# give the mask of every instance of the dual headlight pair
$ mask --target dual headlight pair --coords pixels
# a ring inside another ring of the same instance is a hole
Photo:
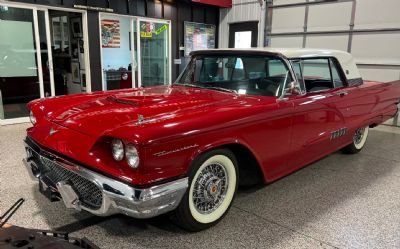
[[[125,155],[128,165],[133,168],[137,168],[139,165],[139,155],[137,150],[135,146],[131,144],[127,144],[125,147],[124,144],[120,139],[113,139],[112,142],[112,150],[113,158],[117,161],[121,161],[124,157]]]

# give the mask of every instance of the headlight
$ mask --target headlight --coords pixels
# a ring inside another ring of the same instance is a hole
[[[112,150],[113,158],[117,161],[121,161],[123,159],[124,155],[124,146],[122,141],[118,139],[113,139],[112,142]]]
[[[139,165],[139,155],[137,150],[134,145],[130,144],[129,143],[126,147],[126,154],[125,154],[128,165],[132,167],[133,168],[137,168]]]
[[[31,110],[30,113],[30,117],[29,115],[31,123],[34,125],[36,124],[36,118],[33,114]]]

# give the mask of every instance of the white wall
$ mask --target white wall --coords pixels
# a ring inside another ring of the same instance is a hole
[[[219,40],[219,44],[217,45],[221,48],[225,48],[228,47],[229,39],[229,24],[234,23],[252,21],[259,21],[258,34],[258,46],[263,46],[263,42],[264,26],[265,22],[264,20],[265,14],[264,12],[266,8],[264,3],[262,8],[257,0],[233,0],[233,4],[232,8],[221,8],[220,11]]]
[[[297,47],[318,48],[328,48],[342,50],[351,52],[359,65],[363,79],[385,81],[392,81],[400,79],[400,0],[362,0],[346,1],[340,0],[333,2],[315,4],[311,3],[307,5],[303,4],[290,6],[292,4],[305,3],[307,0],[273,0],[270,43],[272,47]],[[389,29],[399,29],[399,31],[395,31],[355,32],[351,36],[352,11],[354,7],[354,30]],[[325,32],[334,32],[329,34]]]

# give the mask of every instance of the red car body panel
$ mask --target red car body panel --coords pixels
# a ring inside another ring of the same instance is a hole
[[[136,186],[145,186],[169,179],[186,175],[189,166],[196,156],[210,149],[229,144],[239,144],[249,150],[257,160],[266,182],[273,181],[294,171],[351,143],[355,130],[360,127],[379,124],[395,115],[400,97],[400,82],[384,83],[364,81],[362,85],[345,87],[348,95],[340,95],[341,88],[322,92],[289,97],[284,102],[275,97],[252,96],[179,86],[164,86],[74,95],[65,97],[57,97],[33,101],[29,105],[37,120],[37,124],[28,129],[28,136],[43,147],[92,169]],[[137,147],[140,157],[140,166],[136,169],[131,169],[125,161],[116,162],[111,155],[110,142],[112,138],[120,138],[126,143],[133,143]],[[336,139],[331,139],[331,133],[345,127],[349,132]],[[49,135],[50,129],[56,130],[55,134]]]

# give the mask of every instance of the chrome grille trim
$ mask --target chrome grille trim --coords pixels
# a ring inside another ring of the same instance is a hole
[[[102,192],[100,188],[93,182],[65,168],[60,165],[55,161],[45,157],[33,150],[31,150],[32,155],[34,160],[38,165],[45,176],[55,185],[59,182],[69,182],[72,186],[78,195],[81,202],[83,206],[96,210],[100,208],[102,204],[103,198]]]
[[[55,162],[44,157],[41,157],[41,161],[49,170],[47,174],[50,180],[56,183],[64,181],[66,182],[70,182],[72,186],[79,196],[81,201],[84,206],[95,209],[100,209],[102,202],[102,193],[100,189],[96,185],[96,184],[56,164]]]

